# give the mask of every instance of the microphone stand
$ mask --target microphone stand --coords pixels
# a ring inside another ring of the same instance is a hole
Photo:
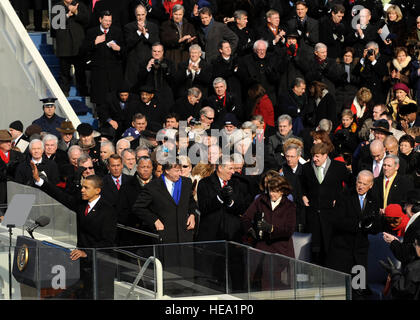
[[[8,260],[9,266],[9,299],[12,300],[12,260],[11,256],[12,238],[12,228],[16,227],[15,226],[14,224],[8,224],[7,227],[9,230],[9,251],[8,255],[9,261]]]

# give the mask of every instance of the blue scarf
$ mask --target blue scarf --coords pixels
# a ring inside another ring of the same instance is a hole
[[[205,37],[206,38],[207,38],[209,30],[213,25],[214,19],[212,18],[209,24],[209,25],[206,26],[202,25],[201,24],[201,29],[203,30]]]
[[[182,178],[180,177],[174,184],[174,189],[173,194],[172,196],[176,204],[177,205],[178,205],[180,198],[181,192]],[[165,177],[163,173],[161,176],[166,188],[166,186]]]

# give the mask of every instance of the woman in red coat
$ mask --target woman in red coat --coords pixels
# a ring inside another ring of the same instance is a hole
[[[251,115],[262,115],[264,119],[265,124],[269,126],[274,127],[275,123],[274,118],[274,108],[272,102],[266,93],[266,91],[261,84],[257,83],[248,90],[248,94],[251,100],[251,101],[255,101],[252,111]]]
[[[267,192],[257,197],[242,217],[244,231],[250,233],[255,240],[254,247],[260,250],[283,255],[293,258],[295,257],[292,236],[294,232],[296,224],[296,205],[286,197],[291,191],[291,187],[284,177],[280,176],[272,176],[267,183]],[[256,282],[261,282],[261,289],[271,289],[270,277],[270,273],[274,272],[274,288],[278,288],[280,283],[280,274],[284,268],[288,266],[288,262],[284,261],[280,263],[281,258],[274,258],[279,263],[273,263],[273,268],[270,267],[269,259],[262,258],[259,264],[254,264],[256,267],[253,277]]]

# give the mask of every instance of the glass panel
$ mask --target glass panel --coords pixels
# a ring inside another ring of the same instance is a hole
[[[265,252],[253,249],[249,249],[248,251],[249,289],[249,299],[272,299],[272,291],[273,283],[272,274],[273,270],[272,259],[272,255]]]
[[[50,218],[50,223],[46,226],[37,228],[34,233],[35,238],[37,238],[37,234],[43,236],[50,237],[53,241],[65,243],[72,246],[76,246],[77,241],[76,222],[76,214],[55,200],[39,189],[32,187],[19,184],[10,181],[7,182],[8,194],[8,202],[9,204],[14,194],[33,194],[36,196],[34,204],[28,217],[27,221],[23,227],[22,231],[34,221],[41,216],[45,216]]]
[[[272,299],[287,300],[293,300],[295,297],[295,266],[296,260],[292,259],[288,257],[276,254],[272,256],[272,277],[273,281],[272,292]]]

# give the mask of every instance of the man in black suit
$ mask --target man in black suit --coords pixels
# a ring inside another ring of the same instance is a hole
[[[391,154],[385,157],[383,161],[383,167],[382,165],[383,174],[375,178],[373,192],[377,199],[381,208],[385,209],[388,204],[398,204],[402,206],[407,196],[407,192],[414,188],[412,180],[410,176],[406,176],[398,172],[399,164],[399,157]]]
[[[176,97],[180,97],[186,95],[188,89],[192,87],[196,87],[200,89],[203,97],[207,97],[208,88],[211,83],[212,72],[212,68],[211,64],[202,58],[202,52],[201,48],[198,44],[194,44],[189,47],[189,53],[190,57],[188,61],[179,63],[177,68],[177,72],[175,77],[175,81],[177,85],[176,94],[175,92]]]
[[[341,195],[335,206],[331,221],[332,233],[331,242],[326,261],[326,267],[334,269],[351,275],[353,266],[358,265],[364,266],[367,271],[369,245],[368,234],[376,234],[382,230],[382,217],[379,213],[379,205],[369,190],[373,187],[374,179],[373,175],[370,171],[364,170],[358,173],[355,189],[349,190]],[[354,292],[354,297],[359,297],[359,294],[363,294],[363,291]]]
[[[185,121],[189,122],[193,118],[197,120],[199,119],[199,112],[201,108],[201,104],[200,99],[201,101],[202,94],[200,89],[196,87],[188,88],[187,94],[177,99],[171,109],[171,113],[178,113],[180,121]]]
[[[286,35],[285,28],[280,25],[280,17],[279,13],[275,10],[269,10],[266,14],[266,21],[267,23],[260,28],[258,34],[259,38],[267,41],[269,45],[268,50],[273,51],[277,51],[280,47],[285,45],[286,40],[285,35]]]
[[[66,176],[65,172],[65,167],[69,164],[69,160],[68,156],[66,152],[58,149],[58,139],[55,135],[47,134],[42,141],[44,145],[44,154],[49,161],[54,161],[57,165],[60,175],[60,181],[64,181],[63,177]]]
[[[325,265],[325,260],[330,245],[332,228],[331,227],[331,220],[336,202],[340,197],[343,190],[343,183],[351,184],[351,175],[342,162],[332,160],[327,156],[330,149],[328,145],[321,143],[313,146],[311,150],[312,160],[303,165],[301,179],[302,195],[302,199],[306,208],[306,223],[307,231],[312,234],[312,240],[311,249],[313,262],[320,265]]]
[[[124,35],[127,51],[127,60],[125,74],[126,79],[131,89],[137,82],[137,78],[140,67],[140,63],[144,61],[149,57],[151,48],[154,43],[159,42],[159,27],[154,23],[146,19],[148,12],[142,4],[138,4],[135,9],[136,21],[130,22],[124,26]]]
[[[70,251],[70,257],[73,261],[80,259],[80,281],[61,294],[66,297],[74,292],[77,298],[82,299],[91,299],[95,298],[95,290],[97,299],[114,299],[114,285],[115,263],[109,260],[113,256],[104,251],[100,252],[96,252],[96,261],[93,261],[93,252],[90,248],[100,248],[115,247],[117,217],[112,208],[101,195],[102,179],[95,175],[86,177],[82,183],[81,198],[68,195],[50,183],[40,178],[37,166],[31,161],[30,166],[35,184],[48,194],[76,213],[77,223],[77,249]],[[93,267],[92,263],[96,263],[96,268]],[[96,275],[92,274],[96,269]],[[95,276],[97,281],[94,283]]]
[[[140,88],[140,101],[136,103],[131,104],[127,110],[127,119],[133,119],[134,114],[140,113],[147,117],[147,128],[157,133],[162,128],[165,121],[165,117],[169,111],[169,106],[165,105],[161,103],[160,98],[155,96],[155,91],[152,87],[145,85]]]
[[[236,52],[239,57],[245,56],[247,54],[252,53],[252,47],[254,42],[256,38],[256,33],[255,35],[254,29],[247,26],[248,22],[248,13],[242,10],[238,10],[234,12],[234,19],[235,23],[229,26],[234,33],[238,36],[238,46]]]
[[[197,241],[210,241],[223,240],[241,242],[242,235],[241,230],[241,222],[240,215],[244,213],[252,201],[246,185],[240,178],[234,176],[235,166],[235,160],[232,156],[225,161],[218,164],[213,174],[199,181],[197,191],[198,204],[201,213],[200,224],[197,237]],[[225,261],[219,258],[214,253],[207,256],[205,253],[200,257],[202,265],[198,268],[204,273],[204,277],[210,276],[211,282],[219,288],[224,282],[225,277],[224,268]],[[243,289],[244,280],[243,265],[243,257],[241,251],[236,252],[234,248],[230,248],[229,264],[235,272],[229,273],[232,280],[232,290]],[[212,251],[218,252],[220,249],[218,245],[208,248]]]
[[[211,107],[215,112],[214,118],[213,127],[217,129],[222,129],[224,125],[224,118],[227,113],[233,113],[239,120],[243,120],[243,115],[242,108],[239,104],[235,94],[227,90],[227,84],[224,78],[219,77],[213,80],[213,85],[214,93],[207,98],[203,100],[203,105]]]
[[[44,145],[42,141],[38,139],[33,139],[28,146],[29,152],[26,159],[17,166],[15,174],[15,181],[19,183],[29,185],[33,185],[32,172],[30,165],[30,162],[33,161],[36,165],[41,175],[51,183],[55,185],[59,182],[59,172],[57,164],[53,161],[49,160],[44,154]]]
[[[359,15],[360,23],[356,25],[356,31],[352,32],[349,32],[349,37],[345,40],[353,45],[356,51],[356,57],[363,57],[363,50],[368,43],[377,39],[378,35],[377,33],[378,29],[375,23],[370,23],[371,17],[371,11],[366,8],[360,10]]]
[[[79,50],[84,40],[85,34],[85,29],[89,23],[90,14],[88,8],[83,2],[70,0],[64,0],[56,5],[65,9],[66,15],[65,28],[59,28],[55,29],[53,24],[52,34],[56,39],[56,56],[59,57],[60,63],[60,79],[59,84],[65,95],[68,97],[71,83],[70,69],[72,64],[75,66],[76,85],[80,95],[85,96],[88,94],[85,72],[85,67],[81,58],[79,55]],[[54,21],[54,15],[52,15],[52,21]],[[55,11],[58,13],[62,11]]]
[[[117,216],[118,223],[125,224],[127,223],[127,221],[130,209],[128,206],[128,190],[132,177],[122,173],[123,168],[123,164],[121,156],[117,154],[112,154],[108,159],[108,167],[109,173],[103,177],[103,186],[101,192],[101,194],[108,202],[113,208]]]
[[[342,53],[343,53],[346,30],[346,28],[342,20],[344,16],[345,12],[345,7],[339,4],[335,4],[332,9],[330,15],[326,15],[320,20],[319,25],[319,40],[323,43],[328,46],[329,50],[329,56],[334,59],[338,58],[342,58]]]
[[[291,144],[284,150],[285,158],[286,162],[282,165],[281,170],[283,175],[292,187],[292,191],[293,199],[296,205],[296,227],[298,232],[303,232],[305,225],[305,207],[302,200],[302,192],[300,182],[300,176],[302,173],[302,165],[299,161],[303,151],[301,147],[295,144]]]
[[[138,103],[138,96],[134,94],[130,93],[129,87],[127,83],[123,82],[120,87],[116,92],[109,93],[107,97],[106,101],[102,108],[98,109],[98,115],[100,123],[101,129],[105,128],[109,129],[112,134],[115,138],[115,140],[119,139],[126,129],[130,127],[131,122],[132,118],[128,118],[127,110],[129,110],[132,104]]]
[[[226,40],[230,43],[233,53],[235,52],[238,42],[238,38],[236,34],[228,28],[226,24],[219,22],[215,21],[212,15],[211,9],[207,7],[204,7],[199,10],[199,15],[201,23],[197,28],[198,34],[198,40],[200,45],[203,49],[205,53],[205,59],[210,62],[218,56],[218,45],[222,40]]]
[[[124,50],[124,41],[122,33],[118,27],[112,26],[112,13],[108,11],[104,11],[99,18],[100,25],[88,29],[86,35],[84,42],[81,48],[81,53],[85,55],[87,61],[90,61],[89,65],[91,70],[91,90],[90,94],[92,102],[96,103],[98,107],[105,103],[106,95],[110,92],[118,90],[123,78],[122,61]]]
[[[296,1],[296,17],[288,21],[288,30],[297,30],[299,37],[299,46],[307,46],[314,47],[319,40],[319,28],[318,21],[307,16],[308,6],[304,1]]]
[[[109,11],[113,14],[114,25],[120,29],[122,29],[129,21],[129,0],[121,0],[117,1],[113,0],[101,0],[96,2],[92,11],[92,17],[90,21],[90,27],[95,27],[99,18],[104,11]],[[92,8],[92,5],[89,6]]]
[[[161,242],[166,243],[175,243],[192,242],[197,219],[197,206],[193,196],[192,182],[189,178],[181,177],[181,165],[178,161],[174,163],[166,163],[162,165],[163,172],[160,177],[146,184],[140,195],[139,194],[133,207],[133,212],[146,224],[156,232],[158,232]],[[164,270],[178,275],[183,278],[192,280],[193,274],[192,272],[194,259],[193,252],[189,246],[180,246],[159,247],[156,254],[163,264]],[[166,281],[166,285],[170,285],[170,281]]]

